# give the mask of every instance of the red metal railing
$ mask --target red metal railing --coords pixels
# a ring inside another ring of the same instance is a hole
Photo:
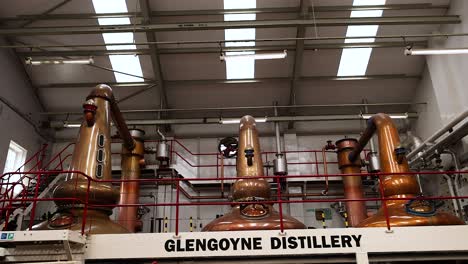
[[[55,171],[59,170],[64,171],[63,163],[71,157],[71,154],[62,156],[64,152],[74,145],[74,143],[70,143],[59,152],[52,157],[48,162],[44,164],[48,144],[43,144],[41,148],[34,154],[26,160],[24,164],[18,168],[15,172],[5,173],[0,178],[0,199],[4,201],[0,203],[1,208],[10,208],[10,210],[3,211],[0,215],[0,219],[3,217],[7,223],[13,210],[17,208],[25,208],[27,203],[27,197],[33,197],[37,198],[43,179],[42,174],[36,172],[51,170]],[[31,165],[33,161],[36,161],[32,167],[27,172],[21,172],[30,165]],[[12,182],[12,175],[21,175],[18,179]],[[17,194],[14,192],[17,186],[21,186],[21,191]],[[33,210],[30,218],[34,218],[35,210]],[[33,200],[33,207],[35,208],[37,202]],[[12,200],[7,205],[5,200]],[[17,204],[13,207],[14,202],[20,202]]]
[[[34,175],[41,175],[46,178],[51,175],[61,173],[75,173],[86,179],[88,192],[84,201],[75,197],[65,198],[6,198],[0,199],[0,202],[6,202],[9,204],[19,200],[29,202],[60,201],[69,201],[82,205],[84,209],[84,213],[81,232],[85,233],[86,219],[87,211],[93,208],[112,207],[130,207],[143,206],[150,207],[175,206],[175,234],[178,235],[179,231],[179,215],[181,206],[213,206],[249,204],[254,204],[259,203],[254,201],[250,202],[217,201],[195,202],[180,202],[180,182],[213,181],[218,180],[214,178],[172,178],[150,179],[126,180],[96,180],[78,171],[33,171],[27,173]],[[124,182],[134,182],[145,183],[150,182],[157,183],[174,184],[176,187],[176,198],[175,202],[126,204],[125,205],[113,204],[95,204],[89,203],[89,190],[91,183],[105,182],[117,184]],[[384,187],[380,184],[379,192],[381,197],[368,197],[360,199],[330,198],[313,199],[291,200],[284,200],[281,188],[278,188],[276,198],[269,201],[262,201],[263,204],[278,204],[280,219],[280,231],[284,232],[282,204],[303,203],[343,202],[360,201],[376,201],[381,202],[383,207],[388,229],[391,229],[389,212],[386,207],[386,201],[405,200],[409,198],[385,198],[383,195],[384,191]],[[290,179],[294,178],[305,179],[323,177],[323,175],[312,174],[308,175],[269,176],[255,177],[227,177],[226,180],[249,179],[255,178],[268,179],[272,179],[278,182],[282,179]],[[425,175],[438,175],[443,173],[450,174],[468,174],[468,171],[457,171],[441,172],[427,171],[428,172],[393,173],[392,175],[412,175],[416,174]],[[389,173],[375,173],[373,174],[365,173],[359,174],[329,174],[328,177],[346,177],[357,176],[366,177],[370,175],[377,176],[381,181],[384,175],[390,175]],[[415,200],[438,200],[461,199],[468,199],[468,196],[432,196],[430,197],[414,197]],[[10,207],[2,207],[0,211],[7,211],[13,209]],[[30,218],[30,226],[32,226],[33,218]],[[27,174],[24,172],[14,172],[18,174]]]

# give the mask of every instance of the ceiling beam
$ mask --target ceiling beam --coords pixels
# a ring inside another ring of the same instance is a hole
[[[39,57],[86,56],[97,56],[120,55],[150,55],[150,49],[144,49],[114,50],[83,50],[65,51],[61,50],[51,51],[20,51],[16,53],[23,57]],[[392,48],[399,47],[404,48],[410,43],[415,47],[428,47],[428,41],[405,42],[401,41],[387,41],[385,42],[377,42],[347,43],[339,42],[333,43],[311,44],[304,44],[304,50],[338,49],[349,48]],[[160,55],[175,54],[208,54],[212,53],[219,54],[220,49],[216,47],[203,47],[199,48],[159,48],[158,50]],[[274,45],[270,46],[251,46],[229,47],[223,47],[223,51],[228,52],[251,51],[280,51],[282,50],[295,51],[296,47],[293,45]]]
[[[149,47],[149,55],[150,55],[153,72],[155,79],[158,84],[160,99],[159,105],[162,109],[168,107],[168,103],[167,94],[161,69],[161,64],[157,44],[150,44]],[[140,0],[140,8],[143,14],[143,19],[142,24],[149,24],[154,23],[150,15],[151,11],[150,7],[149,0]],[[155,36],[154,32],[146,32],[146,37],[148,42],[157,42],[156,36]]]
[[[448,16],[409,16],[387,17],[368,17],[330,18],[304,19],[275,20],[236,21],[200,22],[168,23],[123,25],[75,26],[38,27],[32,28],[0,28],[0,36],[50,35],[96,34],[124,32],[140,32],[163,31],[180,31],[203,30],[220,30],[234,28],[264,28],[295,27],[302,26],[306,27],[313,26],[321,27],[332,26],[371,25],[410,25],[433,24],[457,24],[461,23],[460,17],[456,15]]]
[[[198,10],[159,11],[155,11],[151,12],[151,16],[156,18],[160,17],[177,16],[203,16],[214,15],[237,14],[273,14],[296,13],[300,12],[300,9],[295,7],[282,7],[278,8],[266,8],[244,9],[232,9],[228,10],[224,9]],[[378,10],[415,10],[448,9],[449,5],[434,5],[430,3],[422,3],[418,4],[400,4],[378,5],[351,6],[347,5],[339,6],[315,6],[315,12],[346,12],[355,11]],[[0,21],[6,22],[32,20],[67,20],[88,19],[107,18],[130,17],[142,17],[142,12],[129,12],[127,13],[108,13],[104,14],[86,13],[59,14],[41,15],[20,15],[13,17],[1,18]]]
[[[311,81],[353,81],[376,80],[403,79],[419,79],[422,77],[418,75],[392,74],[386,75],[376,75],[354,76],[304,76],[299,78],[298,81],[304,82]],[[258,83],[277,82],[282,81],[286,82],[290,81],[290,77],[276,77],[274,78],[265,78],[243,79],[230,80],[222,79],[187,80],[165,80],[165,85],[175,85],[219,84],[245,84]],[[53,83],[41,85],[36,85],[36,88],[41,89],[56,89],[79,88],[88,88],[96,86],[96,82],[91,83]],[[155,82],[137,82],[121,83],[105,82],[105,81],[101,83],[106,83],[112,87],[144,87],[155,84]]]
[[[305,38],[306,28],[304,25],[298,25],[296,32],[296,38],[299,38],[296,41],[294,59],[292,77],[290,81],[289,104],[294,106],[296,103],[296,90],[297,84],[302,74],[302,69],[303,57],[305,42],[302,38]],[[304,18],[308,16],[309,6],[309,0],[301,0],[300,4],[300,8],[299,19]],[[295,114],[295,109],[291,107],[289,113],[293,115]],[[288,125],[290,129],[293,128],[294,123],[292,120]],[[315,14],[315,10],[313,10],[313,14]],[[315,15],[313,18],[315,19]]]

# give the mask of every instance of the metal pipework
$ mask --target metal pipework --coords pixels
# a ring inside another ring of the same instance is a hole
[[[361,158],[351,161],[349,158],[349,154],[358,144],[357,140],[352,138],[346,138],[337,141],[335,144],[337,148],[337,155],[339,167],[342,174],[359,174],[361,171]],[[347,176],[343,177],[344,195],[346,199],[364,199],[364,194],[362,186],[362,180],[360,176]],[[346,202],[346,210],[348,214],[348,219],[350,226],[355,227],[360,223],[367,218],[367,213],[366,206],[364,201],[355,201],[351,202]]]
[[[273,171],[274,175],[287,175],[288,171],[287,170],[287,162],[285,154],[283,154],[281,148],[280,131],[280,127],[279,122],[274,122],[275,128],[276,149],[276,158],[273,163]],[[275,106],[274,111],[275,116],[278,116],[278,110]]]
[[[465,110],[465,111],[451,121],[446,125],[440,129],[427,139],[407,155],[407,159],[411,159],[417,155],[420,152],[427,146],[430,145],[436,140],[446,133],[452,130],[454,126],[465,120],[466,117],[468,117],[468,110]]]
[[[111,180],[111,145],[110,126],[111,112],[123,135],[128,131],[115,102],[111,87],[104,85],[97,85],[88,96],[84,105],[84,115],[75,147],[72,156],[70,170],[79,171],[96,180]],[[48,221],[42,222],[32,228],[36,230],[64,229],[81,230],[89,234],[116,233],[128,233],[127,229],[109,219],[109,216],[112,212],[110,207],[101,208],[97,207],[89,208],[85,212],[84,205],[78,203],[56,202],[59,213],[55,214],[53,218]],[[94,205],[105,204],[116,204],[120,193],[108,183],[90,181],[82,175],[77,173],[69,173],[65,180],[56,187],[53,193],[53,198],[76,198]],[[82,229],[81,225],[83,218],[86,218],[86,226]],[[128,140],[124,137],[125,145],[133,148]]]
[[[365,220],[358,225],[360,227],[382,227],[387,226],[385,209],[389,217],[389,224],[392,226],[409,226],[432,225],[451,225],[464,224],[460,219],[450,214],[436,211],[435,208],[418,201],[412,201],[412,199],[419,195],[419,183],[414,175],[404,175],[405,172],[409,172],[408,162],[405,156],[405,152],[401,150],[398,131],[392,120],[388,115],[380,113],[375,115],[368,121],[368,125],[358,143],[351,152],[348,157],[351,162],[355,161],[359,158],[359,154],[376,131],[378,136],[381,172],[390,174],[385,176],[381,176],[380,184],[385,198],[407,198],[407,200],[396,200],[384,201],[383,205],[375,215]],[[390,173],[404,173],[396,175]]]
[[[263,204],[262,201],[271,200],[271,191],[269,183],[264,179],[240,179],[235,182],[232,188],[232,197],[235,202],[247,202],[258,201],[258,203],[241,205],[234,206],[231,211],[222,217],[216,219],[204,227],[202,231],[223,231],[246,230],[279,230],[281,226],[280,215],[271,204]],[[264,176],[263,164],[260,147],[258,133],[256,127],[255,119],[251,116],[244,116],[240,121],[238,151],[236,168],[238,177],[251,177]],[[304,224],[289,216],[283,214],[283,225],[284,229],[301,229],[306,228]]]
[[[144,159],[144,144],[143,137],[145,133],[141,130],[133,129],[129,131],[135,141],[135,146],[133,150],[129,150],[123,144],[121,156],[122,180],[136,180],[140,178],[141,172],[140,168]],[[139,196],[140,190],[138,182],[122,182],[120,189],[120,200],[118,204],[125,205],[139,204]],[[138,206],[124,206],[119,208],[119,213],[118,222],[131,232],[137,231],[138,222],[137,215]]]
[[[103,84],[99,84],[90,94],[86,99],[87,100],[94,98],[101,98],[105,99],[109,103],[113,121],[117,129],[125,147],[130,150],[131,150],[135,147],[135,143],[130,133],[126,123],[118,106],[110,86]]]

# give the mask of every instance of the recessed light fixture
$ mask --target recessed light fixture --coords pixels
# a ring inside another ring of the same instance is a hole
[[[220,60],[222,61],[233,60],[243,58],[256,60],[277,59],[283,59],[287,57],[287,50],[282,51],[284,52],[266,53],[259,53],[251,54],[250,52],[245,54],[241,53],[231,54],[225,54],[225,53],[220,56]]]
[[[367,70],[368,65],[372,51],[372,48],[348,48],[343,50],[338,71],[337,76],[346,76],[365,75]],[[372,36],[376,36],[379,26],[377,25],[355,25],[351,26],[348,26],[347,30],[346,37],[364,37],[360,38],[345,39],[345,43],[373,42],[376,40]],[[383,10],[375,10],[353,11],[351,13],[351,17],[382,17]],[[381,5],[385,5],[386,0],[353,0],[353,6]]]
[[[114,74],[115,78],[118,83],[123,82],[143,82],[145,80],[136,76],[143,76],[140,60],[138,56],[128,54],[126,55],[108,55],[113,69],[114,70],[128,73],[135,76],[126,75],[116,72]],[[128,13],[127,4],[125,0],[92,0],[92,1],[96,14],[117,13]],[[134,32],[123,32],[121,33],[104,33],[102,34],[105,44],[134,43]],[[113,18],[98,18],[99,25],[131,25],[130,17],[115,17]],[[136,45],[130,45],[110,45],[106,46],[106,49],[111,50],[116,50],[129,49],[136,50]]]

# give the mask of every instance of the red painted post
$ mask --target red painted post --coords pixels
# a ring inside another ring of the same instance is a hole
[[[277,190],[277,198],[279,210],[280,223],[280,227],[281,233],[284,233],[283,213],[282,208],[281,188],[280,181],[280,176],[276,176]]]
[[[180,185],[180,178],[177,178],[176,181],[177,181],[176,196],[176,205],[175,226],[175,235],[178,236],[179,230],[179,203]]]
[[[382,206],[386,220],[387,228],[389,230],[391,230],[390,222],[387,205],[384,194],[383,180],[383,176],[381,175],[379,175],[379,189],[381,198]]]

